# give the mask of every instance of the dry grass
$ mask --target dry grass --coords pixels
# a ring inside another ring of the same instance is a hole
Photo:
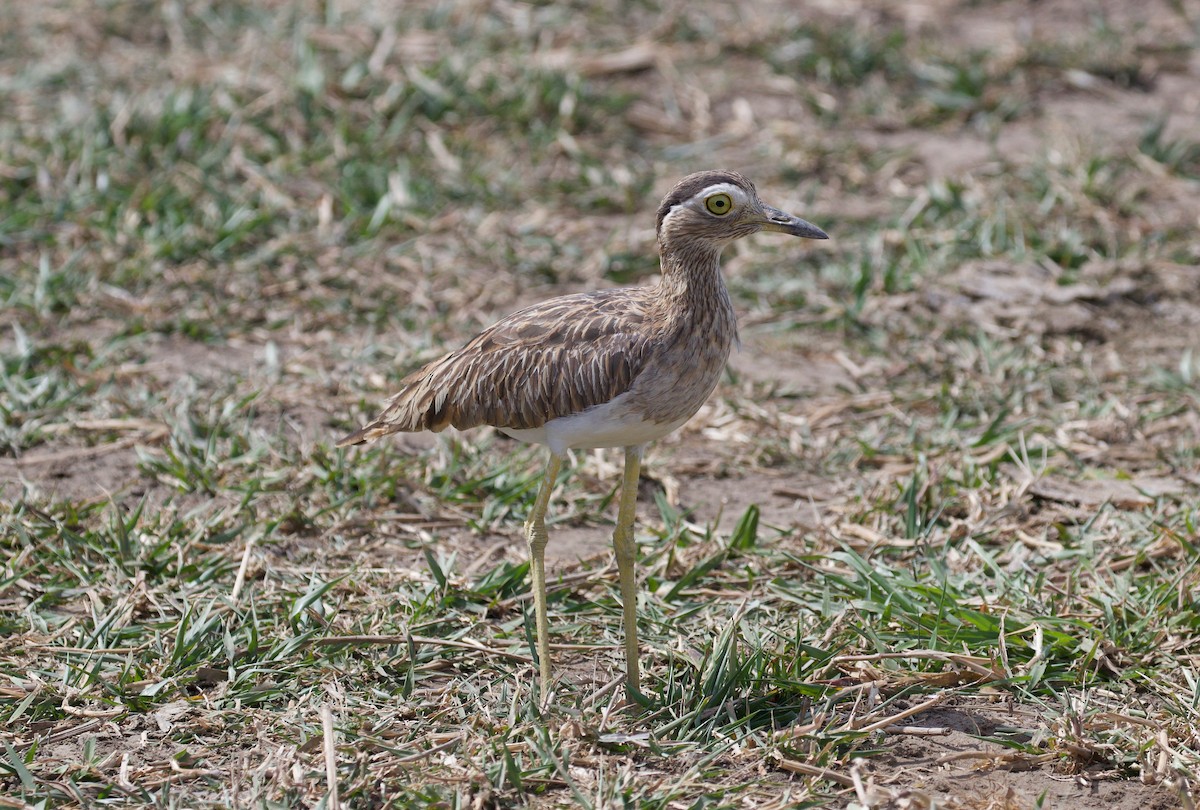
[[[0,549],[0,806],[549,806],[1170,807],[1193,802],[1200,756],[1196,601],[1200,471],[1197,249],[1200,107],[1194,80],[1200,13],[1196,3],[870,4],[845,15],[782,3],[106,3],[60,1],[0,9]],[[514,307],[561,292],[639,282],[656,272],[652,218],[659,194],[683,173],[719,165],[747,172],[767,200],[828,228],[834,240],[818,247],[757,238],[732,248],[725,262],[744,342],[717,394],[691,424],[650,451],[639,508],[646,707],[626,706],[620,688],[620,611],[607,540],[617,456],[581,453],[554,499],[551,616],[560,682],[548,712],[535,706],[526,566],[519,534],[543,456],[487,431],[335,452],[331,440],[376,408],[403,373]]]

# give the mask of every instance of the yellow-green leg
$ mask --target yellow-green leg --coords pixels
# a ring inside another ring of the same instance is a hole
[[[625,467],[617,521],[613,540],[620,581],[625,641],[627,690],[640,695],[639,649],[637,631],[637,588],[636,584],[634,526],[641,458],[644,446],[625,447]]]
[[[540,694],[541,700],[545,704],[549,694],[551,678],[545,568],[544,554],[548,538],[544,521],[550,496],[553,489],[561,466],[562,458],[552,453],[546,471],[525,527],[530,554],[530,564],[535,611],[537,656],[539,665]]]

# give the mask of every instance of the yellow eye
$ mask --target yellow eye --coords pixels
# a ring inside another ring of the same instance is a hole
[[[732,198],[727,193],[718,193],[710,196],[705,199],[705,206],[709,212],[718,216],[722,216],[728,213],[732,210]]]

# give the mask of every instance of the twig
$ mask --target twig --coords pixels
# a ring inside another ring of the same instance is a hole
[[[59,708],[66,714],[77,717],[108,719],[120,716],[128,712],[128,708],[122,705],[108,709],[98,709],[76,708],[68,703],[69,698],[65,696]]]
[[[155,443],[170,434],[166,426],[158,430],[144,434],[129,436],[107,444],[56,451],[33,455],[26,455],[11,460],[18,468],[30,466],[50,464],[100,456],[137,445]]]
[[[232,603],[236,604],[241,590],[243,588],[252,550],[256,542],[257,532],[249,537],[244,548],[240,564],[233,587],[230,594],[230,599]]]
[[[517,654],[489,647],[478,642],[442,639],[420,636],[392,635],[347,635],[345,636],[326,636],[314,639],[311,643],[323,646],[329,646],[341,644],[407,644],[410,640],[415,644],[423,644],[464,649],[504,658],[524,664],[532,664],[533,660],[530,656]]]
[[[914,736],[947,736],[952,733],[952,729],[945,727],[928,727],[906,726],[893,725],[887,726],[882,729],[885,733],[892,734]]]
[[[52,743],[60,742],[67,739],[94,731],[103,725],[103,721],[99,719],[91,719],[67,728],[62,728],[51,732],[39,742],[39,747]],[[24,754],[37,740],[24,743],[15,743],[15,747]]]
[[[789,759],[783,758],[779,763],[781,768],[791,772],[825,779],[850,788],[854,787],[854,779],[828,769]]]
[[[856,764],[851,767],[850,774],[855,792],[860,804],[864,807],[869,807],[873,804],[868,796],[866,788],[861,779],[861,774]]]
[[[959,665],[982,677],[996,680],[1001,676],[985,664],[990,663],[990,659],[979,656],[972,656],[935,650],[907,650],[909,651],[869,654],[836,656],[830,662],[835,665],[845,663],[878,661],[888,659],[903,659],[908,658],[943,661]]]
[[[1017,752],[990,752],[979,750],[972,751],[961,751],[945,755],[937,759],[934,764],[940,765],[963,759],[984,759],[991,760],[994,764],[1010,764],[1018,762],[1024,762],[1038,764],[1056,759],[1060,755],[1055,752],[1037,755],[1028,755]]]
[[[863,732],[872,732],[894,725],[900,720],[925,712],[942,702],[951,693],[941,692],[928,700],[897,714],[856,729]]]
[[[1158,729],[1162,726],[1161,722],[1145,718],[1134,717],[1129,715],[1106,711],[1097,714],[1094,718],[1108,720],[1115,723],[1127,723],[1144,727]],[[1090,727],[1095,724],[1089,724]]]
[[[396,761],[399,763],[410,763],[419,761],[433,754],[455,747],[463,741],[462,735],[457,734],[449,739],[427,750],[400,757]]]
[[[583,701],[581,705],[586,708],[590,708],[596,705],[626,680],[623,674],[601,687]]]
[[[323,748],[329,800],[326,806],[333,810],[340,810],[340,803],[338,795],[336,748],[335,734],[332,711],[327,703],[322,705],[321,714],[323,733]]]
[[[60,653],[65,654],[100,655],[125,655],[140,652],[148,647],[149,643],[134,646],[122,647],[101,647],[91,648],[72,646],[59,646],[42,643],[34,643],[27,646],[32,649],[37,649],[52,654]]]

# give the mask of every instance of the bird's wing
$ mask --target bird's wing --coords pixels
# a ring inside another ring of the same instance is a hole
[[[376,420],[337,444],[355,444],[397,431],[441,430],[450,425],[462,429],[485,425],[517,429],[539,428],[551,419],[571,415],[606,402],[627,391],[644,367],[653,347],[655,330],[646,328],[646,307],[638,290],[606,290],[557,298],[511,314],[479,334],[461,349],[432,362],[402,380],[401,387]]]

